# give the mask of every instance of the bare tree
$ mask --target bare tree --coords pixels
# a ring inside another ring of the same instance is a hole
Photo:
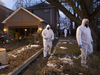
[[[100,14],[100,0],[45,0],[47,1],[59,9],[70,19],[76,23],[76,25],[80,25],[81,23],[81,19],[86,18],[88,18],[90,21],[90,28],[92,29],[92,33],[94,40],[95,44],[94,45],[96,50],[99,50],[100,48],[100,41],[99,43],[100,39],[98,38],[100,38],[99,34],[100,36],[100,28],[99,30],[97,23],[96,25],[98,18],[98,17]],[[67,3],[73,8],[74,12],[78,14],[79,17],[77,17],[68,10],[67,10],[63,4],[61,3]],[[95,9],[92,8],[95,7]],[[78,3],[78,7],[77,5]]]
[[[6,6],[5,5],[2,0],[0,0],[0,5]]]
[[[69,28],[70,26],[70,19],[66,17],[60,17],[60,27],[63,28]]]
[[[24,7],[25,8],[36,4],[42,2],[46,0],[14,0],[15,2],[14,6],[13,4],[13,9],[15,10],[19,8],[20,7]]]

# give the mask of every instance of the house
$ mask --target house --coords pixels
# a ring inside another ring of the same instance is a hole
[[[3,33],[4,26],[5,25],[1,23],[1,22],[14,12],[14,11],[4,6],[0,5],[0,33]]]
[[[8,39],[18,39],[20,35],[21,36],[30,36],[34,33],[38,31],[36,30],[43,29],[44,29],[47,23],[46,24],[45,20],[42,19],[37,16],[26,9],[22,7],[19,8],[8,17],[1,23],[4,23],[5,25],[5,27],[4,27],[7,31],[4,32],[7,34]]]
[[[50,4],[43,2],[42,3],[35,5],[31,6],[27,8],[26,9],[33,13],[44,20],[49,24],[51,25],[51,27],[56,35],[57,32],[57,28],[59,27],[60,20],[59,22],[60,15],[59,17],[59,10],[55,7]],[[57,27],[57,25],[58,25],[58,26]]]
[[[7,35],[8,39],[18,39],[19,36],[30,36],[35,33],[38,31],[36,30],[43,30],[46,26],[48,23],[49,25],[50,23],[51,27],[55,33],[56,35],[57,29],[57,25],[59,22],[59,14],[58,9],[51,5],[43,2],[43,3],[38,4],[27,8],[26,9],[22,7],[19,8],[8,17],[1,23],[4,23],[5,25],[5,27],[4,27],[6,31],[5,32]]]

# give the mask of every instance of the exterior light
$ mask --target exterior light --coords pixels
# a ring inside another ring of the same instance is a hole
[[[59,24],[56,25],[59,26]]]
[[[3,29],[6,33],[7,29],[6,28]]]
[[[27,29],[24,30],[27,31]]]
[[[39,31],[42,31],[42,28],[39,28]]]

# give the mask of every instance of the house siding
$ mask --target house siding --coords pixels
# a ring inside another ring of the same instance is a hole
[[[44,12],[44,9],[37,9],[39,10],[34,10],[34,14],[43,19],[47,22],[50,22],[50,17],[49,19],[50,15],[50,10],[49,8],[49,12]]]
[[[12,17],[8,22],[20,22],[21,20],[21,11],[19,12],[14,16],[13,15],[13,19]]]
[[[10,16],[13,12],[13,11],[1,5],[0,6],[0,29],[2,32],[4,28],[4,24],[2,24],[2,21],[7,18],[6,16],[6,12],[7,10]]]
[[[50,8],[44,8],[38,9],[34,9],[34,14],[45,20],[48,24],[50,24],[52,29],[53,29],[54,32],[57,27],[56,26],[58,22],[58,18],[59,18],[56,14],[58,13],[56,8],[54,7]],[[49,12],[44,12],[44,10],[47,10],[45,9],[49,9]]]
[[[33,17],[29,14],[27,14],[24,10],[23,12],[23,21],[39,21],[37,19]]]

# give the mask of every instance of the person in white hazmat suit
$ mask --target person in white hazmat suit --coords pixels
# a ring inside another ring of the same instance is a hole
[[[65,27],[64,32],[64,37],[67,37],[67,29]]]
[[[51,28],[50,30],[50,25],[47,25],[46,27],[42,32],[43,41],[44,49],[43,51],[44,57],[47,57],[47,49],[49,45],[49,48],[48,53],[51,54],[52,42],[54,39],[54,34],[52,30]]]
[[[81,55],[78,56],[78,58],[81,57],[81,66],[88,68],[89,67],[85,64],[88,63],[86,61],[86,57],[92,53],[93,53],[93,40],[91,35],[91,31],[89,27],[89,20],[85,18],[85,19],[82,20],[82,24],[78,27],[76,33],[76,37],[79,47],[81,51]]]

